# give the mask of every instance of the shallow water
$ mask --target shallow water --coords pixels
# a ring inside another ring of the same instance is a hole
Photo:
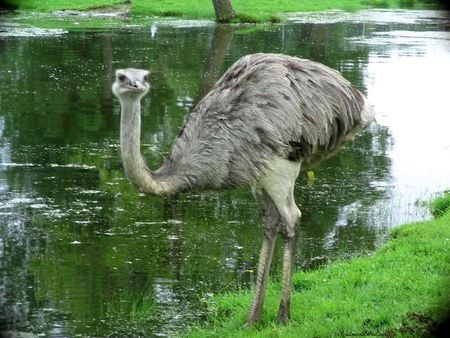
[[[124,177],[118,153],[119,107],[110,90],[113,69],[129,66],[149,68],[153,74],[153,88],[143,103],[143,153],[155,169],[167,153],[186,114],[223,71],[242,55],[255,52],[278,52],[314,59],[335,68],[366,93],[375,108],[377,121],[338,154],[314,169],[315,182],[309,185],[303,173],[296,187],[296,199],[303,213],[297,265],[301,269],[313,268],[330,261],[372,251],[385,241],[388,230],[404,222],[430,218],[425,202],[450,186],[450,117],[447,82],[450,77],[450,43],[449,22],[444,12],[435,11],[365,11],[351,14],[336,12],[325,14],[293,15],[286,24],[253,26],[215,26],[209,22],[154,22],[144,25],[125,22],[119,28],[42,31],[9,19],[0,24],[0,329],[19,330],[46,336],[128,335],[169,336],[204,318],[209,297],[215,293],[246,288],[253,284],[261,237],[259,211],[248,189],[184,194],[169,200],[138,195]],[[279,272],[281,255],[278,247],[273,268]]]

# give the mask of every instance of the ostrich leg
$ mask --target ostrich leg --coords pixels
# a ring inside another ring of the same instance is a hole
[[[264,187],[271,198],[274,202],[281,218],[281,224],[284,226],[278,230],[283,235],[285,242],[283,260],[283,270],[282,293],[280,305],[277,317],[277,322],[283,324],[288,322],[290,315],[290,308],[292,288],[292,275],[294,267],[294,260],[296,252],[296,247],[299,230],[299,224],[301,213],[295,203],[294,196],[294,190],[295,182],[299,172],[301,164],[300,162],[294,162],[286,160],[279,160],[276,164],[276,169],[271,176],[267,177],[264,182]]]
[[[299,222],[297,221],[295,225],[293,230],[286,230],[286,234],[284,232],[285,242],[283,260],[283,273],[282,292],[281,301],[277,317],[277,322],[281,324],[286,324],[290,318],[290,306],[292,290],[292,276],[295,264],[296,245],[297,243],[299,228]]]
[[[250,326],[257,322],[261,319],[265,293],[275,244],[276,238],[279,228],[280,216],[274,203],[265,191],[260,189],[253,189],[253,193],[263,211],[263,243],[260,253],[258,267],[257,271],[256,290],[245,327]]]

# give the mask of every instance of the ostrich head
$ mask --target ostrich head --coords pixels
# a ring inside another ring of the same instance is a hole
[[[126,101],[130,100],[133,101],[140,100],[148,91],[150,87],[149,78],[150,72],[146,70],[130,68],[125,69],[120,69],[116,70],[116,78],[113,84],[112,89],[113,93],[122,101]]]

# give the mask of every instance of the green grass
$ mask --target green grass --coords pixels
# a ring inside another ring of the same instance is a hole
[[[239,327],[244,323],[253,292],[231,293],[218,296],[209,302],[212,326],[190,332],[190,337],[326,337],[355,335],[364,336],[432,336],[437,324],[449,314],[450,240],[450,193],[442,197],[447,210],[439,218],[425,222],[410,224],[394,229],[391,233],[391,239],[374,254],[349,261],[338,262],[315,271],[297,272],[294,277],[294,292],[292,302],[292,317],[289,326],[278,326],[274,323],[279,299],[280,285],[274,282],[269,285],[262,323],[255,327],[244,331]]]
[[[153,294],[152,290],[144,290],[138,294],[128,293],[120,294],[114,297],[113,300],[107,303],[104,315],[103,324],[99,331],[99,336],[107,332],[109,336],[119,337],[123,336],[151,336],[149,330],[152,326],[152,322],[157,315],[157,307],[154,302]]]
[[[431,210],[432,214],[436,217],[439,217],[450,211],[450,191],[446,191],[443,196],[441,196],[435,199],[431,204]]]
[[[281,21],[285,13],[294,12],[319,11],[337,9],[348,11],[355,11],[360,9],[373,7],[392,8],[406,7],[411,8],[421,8],[437,3],[432,0],[326,0],[319,1],[311,0],[233,0],[233,5],[238,15],[237,21],[254,22]],[[156,16],[172,16],[193,19],[214,19],[214,12],[211,0],[162,0],[158,1],[132,0],[131,5],[133,15]],[[122,5],[126,2],[121,0],[11,0],[10,2],[15,3],[23,10],[42,11],[46,12],[63,9],[78,10],[94,9]]]
[[[99,8],[112,7],[125,4],[123,0],[10,0],[9,2],[18,6],[19,9],[24,10],[42,11],[44,12],[64,9],[77,10],[95,9]]]

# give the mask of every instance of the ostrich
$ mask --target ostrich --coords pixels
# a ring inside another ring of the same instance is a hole
[[[261,320],[266,287],[277,234],[281,235],[284,240],[281,300],[277,316],[277,323],[287,323],[289,319],[292,287],[292,275],[301,213],[294,200],[294,186],[301,166],[307,166],[336,151],[344,141],[373,120],[372,111],[364,96],[337,72],[317,62],[279,54],[267,54],[259,53],[242,57],[232,65],[187,117],[169,154],[160,168],[150,171],[141,155],[140,148],[141,117],[140,101],[150,88],[149,71],[131,68],[117,70],[112,90],[121,103],[120,147],[125,174],[137,189],[146,194],[166,196],[193,189],[210,189],[229,188],[245,185],[250,186],[253,194],[263,213],[263,241],[257,269],[256,289],[245,326],[249,326]]]

